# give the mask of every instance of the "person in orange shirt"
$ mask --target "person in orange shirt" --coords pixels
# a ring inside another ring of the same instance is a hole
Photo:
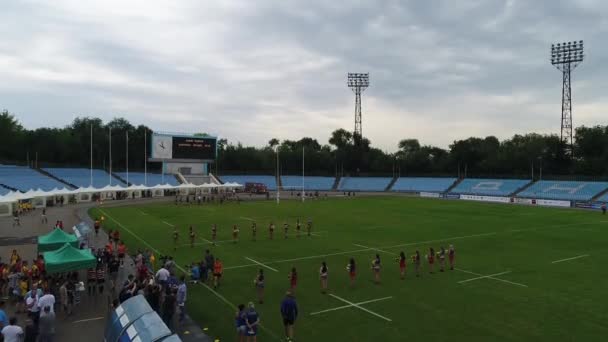
[[[127,248],[123,241],[121,240],[118,245],[117,248],[118,255],[120,262],[121,268],[124,267],[124,259],[127,252]]]
[[[23,276],[28,278],[31,277],[31,272],[29,266],[28,268],[28,263],[27,261],[23,261],[21,269],[21,274],[22,272]]]
[[[223,265],[219,258],[216,258],[213,266],[214,286],[215,290],[219,285],[219,283],[223,273]]]

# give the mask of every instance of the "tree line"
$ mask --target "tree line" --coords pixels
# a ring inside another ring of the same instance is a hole
[[[404,138],[397,143],[398,150],[391,154],[372,146],[370,140],[364,137],[359,137],[344,129],[336,129],[325,144],[309,137],[304,137],[298,140],[280,140],[273,138],[263,147],[245,146],[238,142],[230,142],[225,139],[218,139],[218,154],[216,162],[210,166],[210,171],[216,174],[276,174],[278,153],[280,174],[300,175],[302,171],[302,153],[305,158],[305,172],[309,175],[394,176],[434,176],[529,177],[550,176],[603,178],[608,176],[608,125],[576,128],[573,150],[570,154],[557,135],[531,133],[514,136],[501,141],[493,136],[468,138],[454,141],[447,149],[435,146],[421,144],[416,138]],[[25,129],[12,114],[5,110],[0,115],[0,163],[28,164],[33,167],[58,166],[89,167],[91,154],[91,130],[93,136],[92,145],[93,167],[109,169],[109,140],[111,131],[113,171],[124,170],[128,151],[130,170],[144,170],[145,141],[150,142],[152,130],[144,125],[133,125],[124,118],[117,118],[105,123],[99,118],[79,117],[66,127]],[[160,171],[160,163],[147,163],[148,171]]]

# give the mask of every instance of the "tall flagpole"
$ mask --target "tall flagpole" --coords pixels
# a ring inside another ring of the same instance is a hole
[[[111,127],[109,127],[109,185],[112,185],[112,156],[111,151],[112,153],[111,146],[112,148],[111,141]]]
[[[278,181],[280,176],[279,173],[279,146],[277,146],[277,153],[276,157],[277,161],[276,168],[277,175],[276,182],[276,201],[278,205],[280,202],[280,192],[279,181]]]
[[[93,126],[91,122],[90,131],[90,185],[92,188],[93,184]]]
[[[129,183],[129,173],[128,162],[128,158],[129,144],[128,129],[126,132],[126,177],[127,187]]]
[[[147,137],[147,128],[145,128],[144,131],[144,185],[147,186],[147,141],[146,143]]]
[[[301,192],[302,198],[302,202],[306,201],[305,200],[305,158],[304,145],[302,148],[302,194]]]

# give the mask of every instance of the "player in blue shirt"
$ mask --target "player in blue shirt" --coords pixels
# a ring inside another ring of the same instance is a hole
[[[259,314],[255,311],[255,307],[253,302],[249,302],[248,306],[248,310],[246,314],[247,336],[247,341],[251,341],[256,342],[257,340],[257,334],[258,326],[260,322]]]
[[[243,304],[239,304],[238,306],[238,310],[236,313],[235,318],[235,322],[237,334],[237,340],[240,342],[244,342],[247,331],[246,318],[245,306]]]
[[[288,341],[292,341],[294,333],[294,326],[298,313],[298,309],[297,304],[293,295],[291,291],[287,291],[286,296],[282,301],[280,309],[285,329],[286,339]]]

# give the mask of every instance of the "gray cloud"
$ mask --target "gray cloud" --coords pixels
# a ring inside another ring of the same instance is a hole
[[[574,125],[607,124],[602,116],[608,102],[602,97],[608,78],[601,63],[608,55],[603,38],[608,30],[608,2],[598,0],[560,1],[438,1],[352,1],[346,2],[245,0],[205,2],[191,0],[172,2],[149,1],[119,2],[40,1],[8,2],[0,13],[0,105],[12,111],[28,128],[65,125],[74,115],[124,116],[134,123],[144,123],[157,130],[211,132],[244,144],[264,145],[272,136],[284,139],[311,135],[324,143],[333,129],[353,126],[353,95],[346,86],[346,72],[371,72],[371,85],[364,95],[363,131],[376,146],[392,152],[400,138],[418,137],[422,142],[446,146],[454,140],[472,135],[508,137],[514,133],[559,131],[561,76],[548,62],[551,42],[584,39],[588,58],[574,74]]]

